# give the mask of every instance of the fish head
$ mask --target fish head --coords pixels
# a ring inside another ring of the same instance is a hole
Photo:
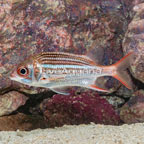
[[[14,67],[14,71],[13,69],[12,71],[9,78],[12,80],[19,82],[24,84],[29,85],[31,86],[33,82],[32,77],[33,72],[33,68],[32,61],[27,60],[27,61],[24,62],[20,64],[15,68]]]

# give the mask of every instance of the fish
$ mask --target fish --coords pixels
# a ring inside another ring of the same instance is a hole
[[[99,77],[106,76],[111,76],[115,78],[119,81],[125,86],[129,89],[132,89],[132,83],[128,76],[127,69],[130,65],[130,61],[131,62],[134,55],[134,52],[130,52],[125,56],[117,62],[114,64],[106,66],[100,65],[95,62],[95,57],[94,57],[87,55],[79,55],[70,53],[60,52],[41,52],[43,53],[36,54],[27,59],[18,65],[12,72],[9,77],[11,80],[19,82],[26,85],[37,87],[47,88],[57,93],[65,95],[69,95],[69,88],[75,86],[87,88],[97,91],[109,93],[111,91],[106,89],[99,87],[97,80]]]

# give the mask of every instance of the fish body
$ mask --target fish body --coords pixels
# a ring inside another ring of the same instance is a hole
[[[33,56],[27,60],[17,66],[17,67],[12,73],[10,77],[11,80],[17,81],[27,85],[38,87],[41,87],[48,88],[58,93],[66,95],[70,93],[67,91],[67,87],[76,86],[84,87],[104,92],[110,92],[107,90],[103,89],[99,87],[98,86],[96,81],[98,77],[105,76],[112,76],[116,78],[117,79],[128,88],[131,89],[131,83],[128,78],[127,76],[126,69],[129,65],[129,63],[133,55],[133,51],[124,57],[119,61],[117,63],[110,66],[102,66],[95,63],[92,59],[87,56],[83,55],[77,55],[68,53],[58,52],[44,52],[46,53],[41,53]]]

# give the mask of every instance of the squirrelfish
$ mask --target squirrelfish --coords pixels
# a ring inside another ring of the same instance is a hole
[[[129,89],[132,89],[132,85],[131,82],[128,77],[126,70],[129,66],[133,55],[133,51],[129,53],[116,63],[109,66],[103,66],[96,64],[96,62],[91,58],[87,56],[83,55],[78,55],[69,53],[57,52],[45,52],[35,55],[21,63],[13,70],[10,76],[10,79],[31,86],[48,88],[56,92],[61,94],[68,95],[69,93],[67,89],[69,87],[74,86],[78,86],[88,88],[99,91],[105,92],[109,92],[110,91],[99,87],[97,83],[97,78],[104,76],[112,76],[118,80]]]

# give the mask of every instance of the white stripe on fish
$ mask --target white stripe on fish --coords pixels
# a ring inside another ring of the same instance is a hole
[[[41,53],[33,56],[17,66],[17,67],[12,73],[10,77],[12,81],[13,80],[32,86],[49,88],[58,93],[67,95],[68,93],[66,87],[77,86],[84,87],[99,91],[105,92],[109,92],[108,90],[100,88],[97,84],[96,81],[98,77],[105,76],[112,76],[119,80],[122,84],[126,86],[127,88],[132,89],[132,84],[126,71],[130,64],[130,62],[133,57],[134,53],[132,51],[115,64],[109,66],[105,66],[97,65],[93,60],[86,56],[82,55],[78,55],[60,52],[44,52],[46,53]]]

